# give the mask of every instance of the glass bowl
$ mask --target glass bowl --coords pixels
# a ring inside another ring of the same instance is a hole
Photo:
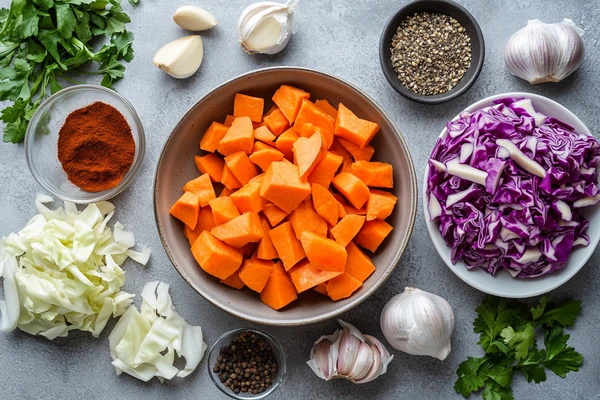
[[[145,150],[145,138],[143,126],[135,110],[129,101],[116,92],[101,86],[84,84],[68,87],[56,93],[43,102],[32,117],[27,129],[25,139],[25,146],[26,160],[30,171],[36,181],[56,198],[80,204],[86,204],[109,199],[117,195],[129,186],[139,171],[143,161]],[[99,192],[88,192],[81,189],[70,182],[58,158],[57,147],[59,132],[67,117],[73,111],[87,106],[98,101],[103,102],[117,109],[128,122],[136,146],[133,164],[120,183],[111,189]]]
[[[267,333],[253,329],[241,328],[227,332],[220,336],[210,349],[207,362],[209,374],[213,382],[221,392],[234,399],[262,399],[268,396],[274,392],[282,382],[286,373],[286,358],[283,349],[275,339]],[[237,394],[224,385],[220,380],[218,374],[212,370],[217,360],[221,347],[229,345],[232,340],[242,332],[251,332],[264,339],[272,348],[276,358],[279,368],[276,376],[272,380],[272,385],[268,389],[261,393],[257,394],[241,393]]]

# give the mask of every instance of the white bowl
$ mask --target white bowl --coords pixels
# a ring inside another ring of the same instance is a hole
[[[450,258],[450,250],[439,231],[436,223],[429,221],[427,207],[427,187],[428,169],[426,165],[423,186],[423,202],[425,221],[430,236],[437,251],[446,264],[458,277],[471,286],[483,292],[493,295],[508,298],[525,298],[544,294],[564,284],[576,274],[586,263],[591,256],[600,239],[600,204],[584,208],[582,214],[590,221],[587,233],[590,239],[590,244],[586,247],[577,247],[570,255],[564,267],[560,270],[550,274],[535,278],[514,278],[505,270],[500,271],[494,276],[480,268],[468,269],[463,261],[459,259],[454,266]],[[539,95],[522,92],[495,95],[484,99],[468,107],[464,111],[471,112],[492,105],[494,100],[510,97],[526,97],[531,99],[536,110],[548,116],[554,117],[574,127],[576,132],[591,135],[589,130],[580,119],[569,110],[555,101]],[[445,127],[441,135],[446,133]]]

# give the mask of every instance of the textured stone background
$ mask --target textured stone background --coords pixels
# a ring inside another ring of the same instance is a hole
[[[531,91],[559,101],[580,117],[597,136],[600,123],[600,49],[600,2],[587,0],[459,0],[478,19],[486,41],[486,60],[480,78],[466,95],[446,105],[430,106],[411,103],[392,90],[381,73],[378,58],[379,31],[390,14],[406,2],[383,0],[302,0],[297,13],[297,33],[286,50],[277,56],[251,57],[239,50],[236,35],[236,20],[250,0],[159,1],[145,0],[134,10],[125,4],[133,20],[129,27],[135,34],[135,58],[117,89],[134,104],[144,124],[148,141],[147,155],[141,172],[130,188],[114,200],[118,207],[118,219],[135,232],[138,242],[149,245],[155,251],[147,268],[131,263],[126,264],[127,278],[124,289],[139,294],[145,282],[158,279],[168,282],[177,309],[190,323],[202,325],[209,346],[222,332],[249,324],[215,308],[189,287],[170,264],[157,236],[152,209],[152,178],[158,155],[172,127],[189,106],[213,87],[246,71],[274,65],[295,65],[314,68],[342,77],[365,90],[388,112],[407,139],[419,176],[433,143],[446,121],[470,104],[486,96],[509,91]],[[338,329],[336,321],[296,328],[263,327],[282,342],[288,356],[288,375],[273,399],[304,398],[335,399],[340,398],[459,399],[453,388],[456,366],[469,355],[481,355],[471,324],[483,294],[461,282],[442,262],[428,238],[420,207],[411,243],[395,273],[375,295],[342,317],[362,330],[382,338],[377,317],[386,301],[407,286],[415,286],[447,297],[456,312],[456,329],[452,341],[453,351],[443,363],[433,358],[409,356],[397,351],[388,373],[374,383],[356,386],[344,381],[326,382],[316,378],[305,363],[314,339]],[[157,380],[146,384],[127,376],[117,377],[110,363],[107,337],[114,320],[98,340],[84,333],[53,341],[19,332],[0,335],[0,399],[87,398],[103,399],[224,398],[208,378],[205,359],[193,376],[160,385]],[[509,36],[535,17],[547,22],[556,22],[568,16],[585,30],[586,60],[581,70],[562,83],[535,87],[511,76],[503,66],[502,49]],[[573,330],[570,343],[587,358],[581,372],[569,374],[564,380],[550,374],[547,383],[530,386],[520,375],[514,379],[514,394],[517,399],[600,399],[600,349],[597,332],[600,327],[600,254],[597,250],[586,267],[553,295],[558,298],[574,296],[583,300],[584,311]],[[203,34],[205,57],[201,70],[189,79],[180,81],[171,78],[152,66],[151,56],[164,44],[187,33],[171,22],[171,15],[179,5],[197,4],[211,11],[220,23],[215,29]],[[19,230],[34,213],[33,197],[40,189],[27,170],[22,145],[1,144],[0,149],[0,235]]]

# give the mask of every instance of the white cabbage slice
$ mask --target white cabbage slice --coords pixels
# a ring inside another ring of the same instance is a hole
[[[143,381],[148,381],[155,376],[163,383],[164,379],[170,380],[176,376],[185,377],[194,371],[201,361],[207,346],[204,342],[201,328],[197,326],[191,326],[176,312],[169,294],[169,285],[162,282],[155,281],[145,284],[142,293],[142,299],[141,314],[134,306],[129,308],[116,325],[109,337],[109,344],[112,363],[118,375],[124,372]],[[185,358],[186,363],[184,369],[180,370],[173,365],[176,356]]]
[[[0,300],[0,330],[7,332],[17,328],[33,335],[39,334],[49,339],[67,336],[70,330],[81,330],[91,332],[96,338],[100,335],[110,317],[122,315],[132,303],[133,294],[121,291],[125,279],[121,264],[132,254],[131,258],[144,264],[148,261],[150,251],[145,248],[140,254],[130,249],[135,243],[133,235],[125,230],[121,224],[117,222],[113,231],[106,225],[114,213],[115,206],[108,202],[92,203],[80,212],[73,203],[65,202],[64,208],[52,209],[43,204],[53,202],[51,197],[41,194],[36,197],[36,207],[38,212],[22,230],[0,239],[0,277],[4,278],[5,300]]]

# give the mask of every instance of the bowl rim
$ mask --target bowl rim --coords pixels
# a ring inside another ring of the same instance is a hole
[[[547,293],[563,285],[576,275],[587,263],[592,255],[600,240],[600,235],[586,247],[587,251],[581,263],[560,279],[544,288],[523,293],[519,293],[500,291],[493,287],[486,286],[473,278],[475,274],[461,273],[457,269],[467,269],[463,261],[459,260],[456,265],[452,264],[450,258],[446,254],[448,249],[435,223],[429,220],[427,206],[427,184],[429,172],[428,163],[426,163],[423,178],[423,216],[431,240],[440,257],[451,271],[463,281],[472,287],[480,291],[491,295],[509,298],[528,298],[533,297]],[[585,129],[584,134],[591,135],[588,127],[571,111],[560,103],[542,95],[526,92],[508,92],[489,96],[470,105],[454,117],[452,120],[457,119],[462,112],[471,112],[477,109],[491,105],[494,100],[511,97],[515,98],[524,97],[547,102],[567,113],[572,120],[582,125]],[[447,133],[447,127],[444,128],[436,139]],[[571,120],[567,123],[571,124]]]
[[[391,276],[405,252],[413,232],[418,206],[418,188],[414,163],[406,141],[388,114],[368,95],[361,89],[350,83],[336,76],[310,68],[291,66],[275,66],[253,70],[234,77],[218,85],[195,101],[176,123],[164,143],[156,164],[153,182],[153,201],[155,222],[162,245],[171,263],[185,281],[199,294],[218,308],[228,313],[244,320],[264,325],[281,326],[295,326],[312,324],[328,320],[350,310],[371,296]],[[336,80],[356,91],[375,107],[390,124],[393,129],[393,133],[398,139],[406,154],[409,166],[409,173],[411,190],[414,201],[411,206],[407,234],[405,238],[398,247],[393,262],[388,265],[381,280],[377,282],[361,296],[357,297],[347,304],[335,310],[312,317],[296,319],[285,318],[274,320],[267,318],[255,318],[237,311],[227,304],[219,302],[203,289],[201,285],[196,285],[177,263],[171,250],[166,242],[162,227],[159,219],[157,207],[157,178],[167,146],[173,138],[173,134],[201,101],[213,95],[227,85],[259,73],[267,73],[273,71],[304,72],[321,75],[327,78]]]
[[[414,0],[404,5],[394,12],[390,16],[383,27],[379,43],[379,59],[381,68],[387,81],[393,89],[407,99],[420,103],[434,105],[442,104],[458,98],[467,92],[477,80],[482,70],[485,58],[485,42],[483,34],[479,25],[475,18],[465,7],[451,0]],[[421,95],[411,91],[400,82],[393,70],[389,68],[386,54],[388,50],[389,44],[385,39],[390,31],[397,29],[399,23],[394,21],[409,8],[414,6],[419,3],[442,4],[446,4],[455,9],[466,17],[472,24],[476,33],[471,39],[471,43],[477,45],[480,49],[479,57],[476,64],[473,76],[469,79],[463,87],[458,90],[454,91],[454,88],[444,93],[436,95]]]
[[[255,400],[262,399],[272,394],[283,382],[287,374],[287,356],[281,344],[272,336],[265,332],[255,328],[237,328],[223,333],[215,341],[208,351],[207,358],[207,366],[209,375],[211,380],[220,391],[230,397],[236,399],[248,399]],[[277,361],[278,367],[278,373],[279,377],[269,389],[260,394],[249,396],[242,396],[227,389],[224,385],[217,381],[215,372],[213,372],[210,360],[215,351],[219,350],[222,343],[226,338],[243,332],[251,332],[263,337],[269,341],[271,345],[275,347],[274,353],[279,353],[282,357]]]
[[[30,121],[39,116],[47,107],[52,102],[70,92],[85,91],[100,91],[105,93],[121,102],[124,107],[131,113],[138,132],[138,142],[136,143],[137,157],[134,161],[130,169],[125,175],[120,183],[113,188],[101,192],[97,192],[98,195],[89,199],[81,199],[77,197],[62,194],[39,178],[37,170],[33,165],[30,152],[32,145],[28,139],[33,133],[33,128],[31,123],[28,124],[24,139],[25,157],[28,168],[35,181],[46,190],[59,199],[77,204],[88,204],[111,199],[122,192],[129,187],[141,169],[145,157],[146,145],[146,141],[144,128],[140,118],[131,102],[119,93],[100,85],[90,84],[78,84],[64,88],[50,96],[42,102],[33,115]]]

